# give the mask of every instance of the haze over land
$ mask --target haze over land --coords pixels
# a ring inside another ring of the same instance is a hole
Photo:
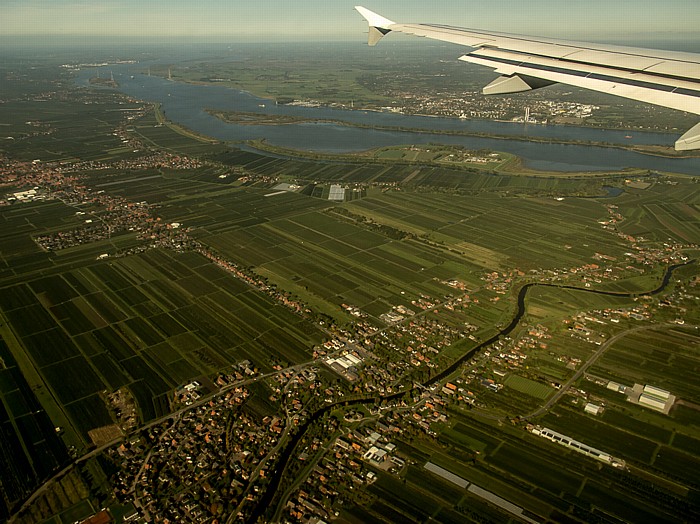
[[[358,2],[330,2],[317,0],[291,3],[281,0],[263,0],[258,2],[209,0],[194,3],[187,0],[154,0],[146,3],[136,0],[98,0],[91,2],[76,0],[5,0],[0,7],[0,38],[10,37],[30,45],[38,38],[48,43],[57,38],[86,43],[99,39],[135,38],[144,40],[163,39],[197,41],[232,41],[357,40],[366,27],[352,7]],[[535,0],[528,2],[496,0],[483,4],[451,0],[437,2],[377,0],[366,6],[398,22],[429,22],[515,33],[582,39],[646,42],[667,40],[679,43],[697,39],[697,22],[700,18],[700,6],[693,0],[669,0],[665,2],[611,2],[600,0],[573,3],[556,0]]]

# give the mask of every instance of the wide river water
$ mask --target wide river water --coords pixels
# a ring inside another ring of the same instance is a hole
[[[412,116],[386,112],[347,110],[322,107],[306,107],[279,105],[244,92],[224,87],[182,83],[137,73],[145,67],[131,64],[102,67],[102,77],[112,70],[122,92],[138,99],[161,104],[168,119],[202,134],[226,141],[241,141],[264,138],[271,144],[296,149],[335,153],[359,151],[382,146],[435,143],[459,145],[474,149],[490,149],[512,153],[522,158],[526,166],[534,169],[554,171],[590,171],[619,170],[630,167],[700,175],[700,158],[673,159],[646,155],[624,150],[591,146],[530,142],[517,140],[433,134],[429,131],[460,131],[491,134],[600,142],[629,145],[634,144],[672,145],[679,136],[670,134],[598,129],[567,126],[543,125],[448,118]],[[261,113],[272,115],[290,115],[316,120],[331,120],[373,126],[386,126],[427,130],[420,133],[359,128],[331,123],[310,122],[280,125],[243,125],[224,122],[208,113],[207,109]],[[87,86],[89,78],[96,75],[95,68],[79,71],[77,82]]]

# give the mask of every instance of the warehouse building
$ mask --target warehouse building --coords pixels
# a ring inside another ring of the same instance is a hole
[[[656,397],[665,401],[669,399],[671,395],[670,392],[661,389],[654,386],[649,385],[645,385],[643,390],[644,394],[647,394]]]
[[[639,404],[646,407],[662,412],[667,413],[676,398],[667,391],[650,385],[645,385],[642,393],[639,398]]]
[[[668,414],[676,399],[670,392],[651,385],[647,385],[635,384],[628,393],[628,401],[632,402],[646,408],[651,409],[664,414]]]
[[[624,392],[626,388],[624,385],[617,383],[613,381],[609,381],[607,385],[607,389],[618,392],[622,393]]]
[[[654,395],[650,395],[646,393],[641,393],[639,400],[639,404],[646,407],[662,412],[664,411],[666,404],[666,400],[660,399]]]

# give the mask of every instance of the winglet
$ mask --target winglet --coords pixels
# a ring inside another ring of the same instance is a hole
[[[676,141],[675,145],[675,149],[679,151],[686,151],[691,150],[700,149],[700,123],[699,123],[689,130],[681,137]]]
[[[368,44],[371,46],[375,46],[382,37],[391,31],[390,27],[396,23],[361,6],[355,6],[355,8],[363,17],[368,22],[369,30]]]

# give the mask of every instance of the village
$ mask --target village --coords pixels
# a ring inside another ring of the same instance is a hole
[[[594,105],[574,102],[548,100],[539,98],[531,99],[508,97],[486,97],[477,92],[455,93],[430,93],[422,94],[396,92],[392,93],[399,101],[399,106],[384,108],[399,113],[475,119],[504,120],[535,124],[544,124],[558,122],[581,122],[591,117],[599,107]]]

